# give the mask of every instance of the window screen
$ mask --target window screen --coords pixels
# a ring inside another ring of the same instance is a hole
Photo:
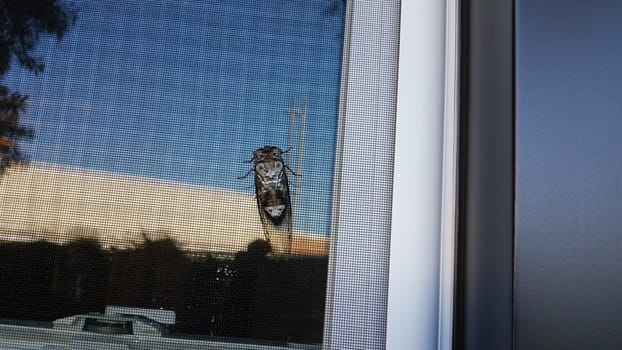
[[[150,348],[173,344],[254,344],[255,348],[268,345],[321,344],[323,338],[329,244],[334,224],[332,218],[338,138],[340,94],[346,6],[343,0],[181,1],[44,0],[30,1],[1,1],[0,30],[0,213],[0,345],[31,346],[34,340],[63,346],[66,341],[123,343],[124,336],[150,337]]]

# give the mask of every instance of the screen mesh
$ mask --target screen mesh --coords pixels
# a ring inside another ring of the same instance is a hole
[[[0,49],[0,166],[0,262],[0,347],[5,336],[29,346],[33,333],[54,344],[66,341],[55,332],[76,332],[74,341],[89,342],[130,334],[182,341],[270,344],[293,343],[320,344],[323,337],[329,243],[331,234],[334,186],[346,4],[340,0],[293,1],[289,0],[247,1],[17,1],[1,1],[3,9]]]

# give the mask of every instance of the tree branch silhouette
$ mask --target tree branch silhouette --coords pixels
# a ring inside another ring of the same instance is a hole
[[[42,35],[54,35],[59,41],[77,19],[76,10],[68,3],[61,0],[0,0],[0,79],[9,69],[14,59],[22,66],[37,74],[42,72],[45,66],[41,58],[33,57],[33,51]],[[26,156],[20,150],[19,141],[30,139],[34,136],[33,130],[20,124],[20,115],[25,109],[28,97],[17,92],[11,92],[8,87],[0,85],[0,175],[2,175],[9,166],[27,162]]]

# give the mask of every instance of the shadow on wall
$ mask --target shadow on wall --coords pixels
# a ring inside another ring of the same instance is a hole
[[[78,239],[63,245],[44,241],[0,243],[0,318],[48,322],[61,317],[90,312],[103,312],[106,305],[113,305],[174,310],[177,316],[177,324],[171,327],[171,333],[185,333],[209,336],[218,336],[301,342],[321,342],[322,336],[327,270],[327,257],[271,257],[269,244],[262,240],[253,241],[245,250],[233,255],[213,252],[187,253],[177,248],[176,242],[169,238],[151,240],[148,233],[143,233],[143,242],[130,249],[105,250],[96,239]]]

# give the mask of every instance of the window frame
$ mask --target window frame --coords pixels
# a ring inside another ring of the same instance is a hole
[[[452,331],[456,190],[458,137],[457,132],[457,0],[409,2],[348,1],[342,73],[339,135],[346,140],[338,146],[330,254],[323,349],[393,348],[449,348],[448,336]],[[361,144],[378,151],[372,162],[359,149]],[[373,186],[369,186],[369,174],[377,175]]]
[[[514,341],[514,236],[515,162],[514,5],[514,0],[466,0],[461,3],[460,16],[461,25],[460,74],[460,127],[458,230],[453,345],[457,349],[512,349]]]
[[[338,151],[336,195],[335,230],[331,238],[327,307],[323,349],[396,348],[450,348],[453,323],[454,274],[457,167],[458,17],[458,1],[452,0],[442,2],[430,0],[416,3],[349,1],[344,50],[340,120],[340,134],[345,140]],[[385,150],[382,156],[369,161],[363,152],[357,152],[356,145]],[[373,184],[390,184],[391,199],[385,186],[368,186],[369,172],[379,175]],[[389,271],[388,278],[379,280],[376,271]],[[366,235],[357,234],[362,227],[366,228]],[[379,258],[383,252],[391,252]]]

